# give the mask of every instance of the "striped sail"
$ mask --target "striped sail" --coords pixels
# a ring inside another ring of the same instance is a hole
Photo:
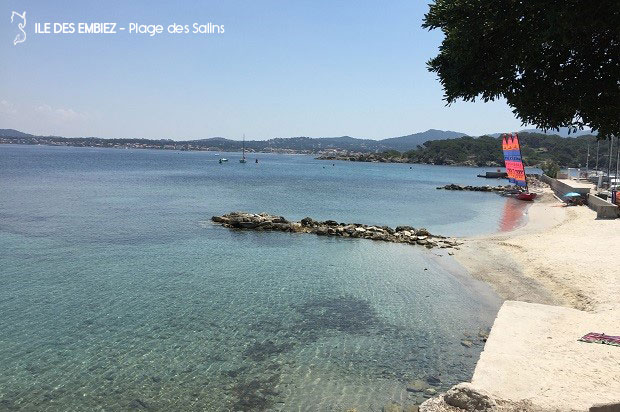
[[[527,187],[524,166],[522,160],[520,146],[517,133],[507,135],[503,135],[502,144],[506,170],[508,175],[508,179],[512,183],[522,187]]]

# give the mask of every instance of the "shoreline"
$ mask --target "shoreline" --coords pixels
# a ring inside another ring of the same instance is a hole
[[[612,242],[620,231],[620,220],[596,220],[596,213],[586,207],[561,207],[561,203],[547,189],[540,200],[528,207],[525,222],[511,231],[465,238],[465,243],[454,251],[454,257],[475,278],[489,283],[503,299],[564,306],[594,312],[618,309],[620,302],[617,297],[620,293],[620,286],[614,276],[614,248]]]
[[[528,206],[525,223],[511,231],[463,238],[465,243],[454,251],[454,260],[464,268],[472,278],[486,283],[504,300],[476,366],[471,382],[458,384],[446,393],[424,403],[419,410],[426,412],[442,412],[451,410],[457,399],[482,400],[489,410],[514,411],[584,411],[596,404],[606,404],[613,408],[620,406],[620,349],[612,346],[579,342],[579,338],[590,332],[617,335],[620,330],[620,283],[616,267],[614,243],[620,231],[620,220],[597,220],[595,212],[586,207],[563,207],[549,189],[545,189],[540,201]]]

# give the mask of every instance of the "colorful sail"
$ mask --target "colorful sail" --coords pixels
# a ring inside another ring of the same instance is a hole
[[[514,184],[523,187],[527,187],[525,172],[522,160],[520,147],[517,133],[509,135],[503,135],[502,144],[506,169],[509,181]]]

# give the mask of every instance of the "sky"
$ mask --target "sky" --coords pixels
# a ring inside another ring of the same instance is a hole
[[[33,134],[79,136],[191,139],[214,137],[261,139],[297,136],[326,137],[345,135],[376,139],[405,135],[430,129],[453,130],[473,135],[520,130],[522,126],[504,102],[459,102],[447,107],[436,75],[426,70],[426,61],[437,54],[443,33],[421,29],[422,18],[428,7],[427,2],[418,0],[373,1],[209,0],[197,2],[149,1],[56,1],[0,0],[0,128],[11,128]],[[35,24],[54,23],[78,22],[115,22],[117,34],[35,34]],[[26,41],[14,45],[20,19],[10,20],[12,11],[26,12]],[[153,36],[128,32],[130,24],[162,25],[164,32]],[[224,25],[224,34],[193,34],[193,23],[206,24]],[[168,34],[167,27],[171,24],[189,25],[190,34]]]

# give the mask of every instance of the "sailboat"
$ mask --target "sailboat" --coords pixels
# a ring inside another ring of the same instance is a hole
[[[241,163],[246,163],[245,152],[245,133],[243,136],[242,157],[243,158],[238,161]]]
[[[509,181],[514,184],[525,189],[526,190],[517,192],[515,197],[520,200],[529,201],[533,201],[536,196],[536,193],[530,193],[524,168],[518,136],[516,133],[509,135],[503,135],[502,144],[503,154],[504,152],[505,165]]]

